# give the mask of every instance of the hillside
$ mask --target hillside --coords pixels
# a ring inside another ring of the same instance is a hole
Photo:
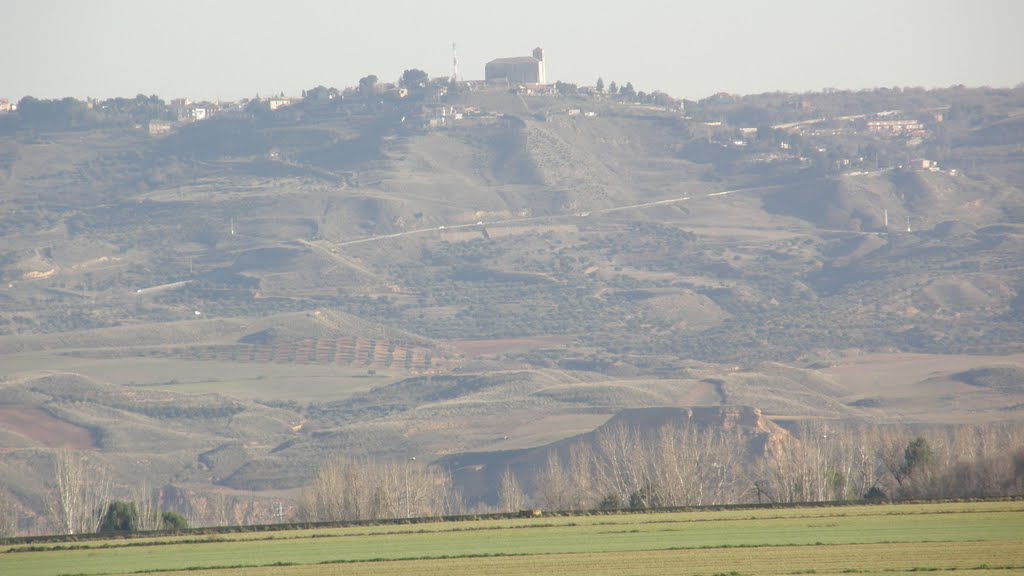
[[[467,496],[492,502],[494,479],[506,466],[532,467],[553,447],[630,417],[646,427],[687,409],[758,414],[750,435],[775,434],[771,419],[827,419],[860,422],[960,423],[1021,420],[1024,390],[1015,383],[1024,367],[1024,191],[1020,187],[1022,90],[988,92],[952,89],[926,93],[721,96],[679,106],[576,93],[533,94],[469,88],[444,96],[312,99],[272,112],[254,105],[157,134],[111,122],[81,128],[27,127],[10,121],[0,139],[0,446],[0,478],[25,512],[26,529],[37,529],[55,449],[85,450],[116,472],[122,492],[143,479],[201,518],[263,514],[268,502],[290,498],[329,454],[481,463],[482,476],[456,476]],[[877,131],[897,108],[911,132]]]

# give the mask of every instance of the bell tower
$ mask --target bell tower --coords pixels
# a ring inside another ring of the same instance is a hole
[[[544,57],[544,50],[540,47],[536,47],[532,53],[533,58],[538,61],[538,65],[537,84],[546,84],[546,79]]]

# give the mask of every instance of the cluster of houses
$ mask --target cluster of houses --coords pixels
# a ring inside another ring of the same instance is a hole
[[[749,148],[744,154],[744,161],[754,164],[796,162],[805,167],[825,162],[824,166],[834,172],[853,176],[891,168],[939,172],[956,175],[956,170],[944,170],[933,160],[922,158],[910,160],[908,152],[918,147],[943,120],[942,111],[932,110],[910,113],[897,110],[890,110],[877,113],[824,118],[815,118],[770,126],[772,148],[765,146],[760,128],[727,126],[721,121],[703,122],[713,131],[707,143],[724,148],[740,149]],[[845,138],[859,145],[875,141],[878,150],[888,150],[888,158],[873,157],[869,162],[862,156],[836,156],[830,148],[830,142],[837,138]],[[893,162],[899,156],[908,159]],[[802,142],[797,148],[792,142]]]
[[[414,102],[408,115],[409,125],[427,129],[444,127],[466,118],[482,118],[490,115],[468,108],[457,110],[445,101],[450,89],[464,91],[507,90],[521,94],[552,95],[562,94],[563,83],[549,84],[546,73],[544,49],[537,47],[529,55],[497,58],[485,63],[483,80],[465,81],[457,78],[457,71],[450,77],[427,79],[415,86],[407,86],[402,83],[377,82],[375,76],[361,79],[359,85],[342,89],[320,86],[304,91],[301,97],[288,97],[282,93],[266,98],[257,97],[233,102],[192,101],[186,98],[173,99],[159,115],[139,127],[155,137],[168,134],[179,127],[217,117],[249,116],[260,111],[274,112],[298,105],[330,105],[333,101],[349,100],[359,102],[379,100],[378,104],[397,103],[408,99]],[[578,87],[570,84],[573,94],[600,96],[603,91],[595,87]],[[593,116],[594,112],[569,106],[565,112],[570,116]],[[16,104],[0,98],[0,113],[16,110]],[[85,104],[91,109],[97,102],[89,100]]]
[[[169,104],[171,120],[151,120],[145,128],[151,136],[165,135],[178,126],[219,116],[251,112],[254,105],[271,112],[301,103],[328,103],[334,100],[366,100],[367,90],[382,102],[404,100],[410,96],[410,88],[396,84],[375,82],[369,86],[348,87],[342,90],[320,86],[304,91],[301,97],[288,97],[283,94],[270,97],[236,102],[193,102],[184,98],[172,100]],[[472,91],[497,87],[540,93],[547,91],[542,48],[535,48],[531,56],[494,59],[485,65],[485,81],[461,81],[456,83],[460,89]],[[479,111],[473,109],[457,110],[453,107],[439,104],[450,88],[452,78],[436,78],[420,87],[413,87],[425,101],[436,103],[423,108],[421,125],[425,128],[440,128],[468,116],[480,116]]]

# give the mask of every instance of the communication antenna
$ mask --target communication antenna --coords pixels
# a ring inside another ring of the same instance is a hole
[[[452,72],[452,80],[457,82],[459,80],[458,67],[458,60],[456,48],[456,45],[453,41],[452,46],[452,63],[453,67]]]
[[[278,524],[283,524],[284,520],[283,504],[279,501],[277,503],[277,509],[275,515]]]

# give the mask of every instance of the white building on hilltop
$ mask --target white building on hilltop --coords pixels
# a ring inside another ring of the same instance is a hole
[[[504,81],[510,84],[546,84],[543,48],[537,47],[532,51],[532,56],[503,58],[492,60],[485,65],[485,80],[489,82],[494,81]]]

